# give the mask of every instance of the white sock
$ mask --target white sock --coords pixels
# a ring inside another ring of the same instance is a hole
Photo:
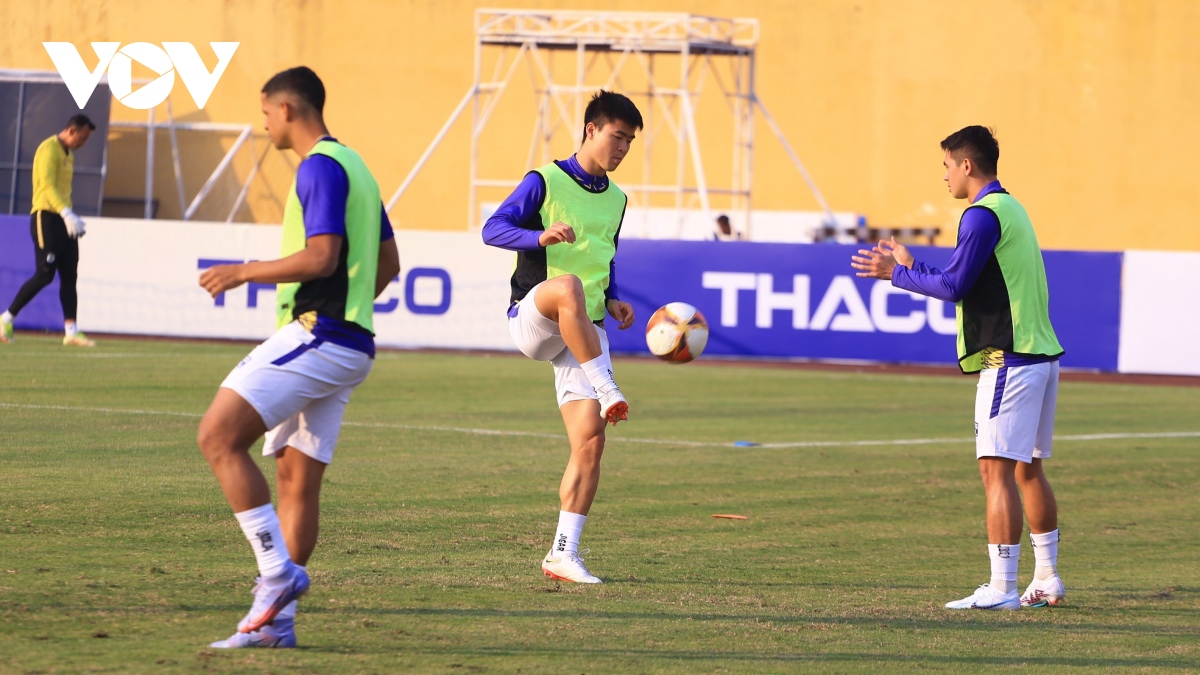
[[[260,574],[264,584],[271,585],[280,582],[293,565],[281,530],[279,520],[271,503],[256,508],[234,514],[254,551]]]
[[[552,547],[552,552],[557,554],[566,553],[572,553],[577,554],[582,531],[588,516],[560,510],[559,524]]]
[[[5,323],[12,323],[14,317],[9,310],[5,310],[0,317],[0,322]]]
[[[1002,592],[1007,593],[1017,589],[1017,578],[1020,549],[1020,544],[989,544],[988,548],[991,565],[991,575],[990,586]]]
[[[69,322],[64,324],[64,332],[67,337],[74,337],[78,332],[77,324],[74,322]]]
[[[1035,557],[1035,579],[1040,580],[1048,579],[1056,574],[1056,570],[1059,536],[1059,529],[1040,534],[1029,533]]]
[[[612,366],[610,357],[606,354],[602,354],[598,357],[580,365],[593,388],[598,391],[615,385],[613,378]]]

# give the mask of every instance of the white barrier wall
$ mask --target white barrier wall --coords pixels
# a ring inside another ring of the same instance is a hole
[[[1120,372],[1156,374],[1200,375],[1200,252],[1184,252],[1126,251],[1124,256],[1118,368]]]
[[[88,221],[88,234],[81,240],[80,293],[80,321],[89,331],[170,336],[263,339],[274,331],[274,285],[247,285],[234,290],[215,302],[197,283],[202,269],[215,263],[278,258],[280,231],[279,226],[94,218]],[[376,301],[375,326],[379,346],[462,348],[513,350],[505,319],[514,254],[483,246],[476,234],[397,231],[403,272]]]

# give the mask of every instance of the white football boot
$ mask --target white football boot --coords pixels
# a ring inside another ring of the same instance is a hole
[[[545,576],[557,580],[577,583],[596,584],[603,583],[601,579],[591,574],[584,565],[584,560],[576,553],[567,552],[559,553],[551,550],[544,559],[542,563],[542,570]]]
[[[1044,580],[1034,579],[1026,589],[1025,594],[1021,596],[1020,600],[1022,607],[1031,607],[1058,606],[1064,603],[1065,597],[1065,588],[1060,576],[1055,574]]]
[[[615,384],[596,391],[599,398],[601,415],[607,423],[615,426],[620,421],[626,421],[629,407],[619,388]]]
[[[945,605],[946,609],[1018,610],[1021,606],[1021,600],[1016,590],[1005,593],[993,588],[988,584],[983,584],[971,595],[961,600],[950,602]]]
[[[210,644],[210,648],[221,649],[266,648],[296,648],[296,641],[293,619],[276,618],[272,623],[262,625],[257,630],[247,633],[239,631],[233,634],[230,638]]]

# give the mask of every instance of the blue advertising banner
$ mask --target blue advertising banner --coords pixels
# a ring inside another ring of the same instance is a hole
[[[849,262],[856,245],[673,241],[626,239],[621,242],[617,260],[620,295],[635,306],[639,322],[628,331],[608,331],[614,352],[645,353],[644,324],[655,309],[671,301],[689,302],[706,315],[711,331],[707,355],[943,364],[956,363],[954,306],[893,288],[889,282],[856,278]],[[276,250],[277,232],[266,228],[195,223],[96,220],[83,245],[81,269],[81,319],[91,330],[141,334],[252,338],[270,329],[269,306],[264,321],[255,320],[259,287],[240,288],[226,306],[210,300],[196,287],[197,267],[218,258],[252,259]],[[512,255],[483,247],[472,233],[404,233],[402,256],[411,266],[380,303],[380,345],[489,349],[511,349],[503,318]],[[1052,322],[1066,351],[1063,366],[1117,371],[1123,254],[1049,251],[1044,253],[1050,290]],[[0,305],[6,306],[35,268],[28,216],[0,216]],[[18,329],[62,329],[57,279],[16,318]],[[944,266],[952,252],[949,248],[913,247],[914,255],[931,265]],[[173,248],[162,250],[159,238],[148,233],[174,227]],[[468,258],[463,245],[480,256]]]
[[[655,309],[671,301],[683,301],[695,306],[707,317],[711,332],[706,353],[716,355],[851,360],[916,363],[956,363],[954,305],[897,289],[887,281],[856,278],[849,262],[857,245],[623,240],[617,258],[619,291],[622,299],[632,303],[639,318],[638,326],[627,331],[609,330],[612,351],[647,353],[643,333],[645,322]],[[1052,322],[1067,353],[1062,362],[1064,366],[1116,371],[1120,312],[1121,253],[1048,251],[1044,254],[1050,291]],[[942,267],[950,258],[951,248],[912,247],[917,259]]]
[[[35,251],[30,232],[30,215],[0,215],[0,312],[7,309],[20,287],[35,271]],[[34,300],[22,310],[14,322],[15,328],[34,330],[62,330],[63,318],[59,295],[59,283],[57,275],[51,285],[42,290]]]

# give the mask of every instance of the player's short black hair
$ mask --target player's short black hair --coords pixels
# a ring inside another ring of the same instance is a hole
[[[618,120],[630,125],[639,130],[643,128],[643,119],[635,104],[627,97],[621,94],[609,91],[601,90],[594,95],[585,110],[583,135],[581,141],[585,141],[587,137],[586,127],[587,123],[594,123],[598,128],[611,121]]]
[[[63,129],[78,129],[86,126],[90,131],[94,131],[96,129],[96,125],[85,114],[76,114],[69,119]]]
[[[970,158],[973,164],[984,174],[990,176],[996,175],[999,156],[999,150],[998,143],[991,128],[978,125],[973,125],[964,128],[950,135],[941,142],[941,148],[952,155],[958,164],[965,158]]]
[[[722,214],[717,217],[717,222],[728,225],[730,222],[728,215]]]
[[[269,96],[276,93],[285,92],[295,95],[301,104],[312,108],[318,115],[322,114],[325,101],[325,89],[322,82],[315,72],[306,66],[298,66],[278,73],[268,80],[262,89],[262,93]]]

